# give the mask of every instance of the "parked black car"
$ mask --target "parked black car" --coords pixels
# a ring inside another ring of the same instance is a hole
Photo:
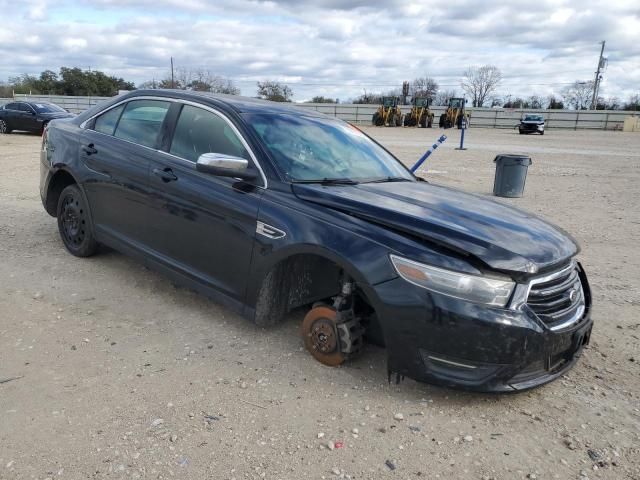
[[[43,102],[31,102],[17,101],[8,103],[0,108],[0,134],[8,134],[15,130],[34,132],[41,134],[50,120],[71,117],[75,116],[55,104]]]
[[[333,366],[360,352],[364,340],[386,346],[389,373],[444,385],[491,391],[512,391],[530,388],[555,379],[572,366],[591,334],[591,296],[585,272],[576,259],[579,247],[567,233],[533,215],[482,197],[431,184],[413,176],[396,158],[354,126],[309,110],[259,100],[176,91],[140,90],[114,99],[71,120],[53,121],[43,136],[40,192],[45,210],[56,218],[65,248],[78,257],[93,255],[101,243],[126,253],[233,308],[261,326],[274,325],[296,306],[308,309],[302,325],[303,342],[315,359]]]
[[[545,123],[544,117],[539,114],[525,114],[522,118],[518,127],[520,134],[537,133],[544,135]]]

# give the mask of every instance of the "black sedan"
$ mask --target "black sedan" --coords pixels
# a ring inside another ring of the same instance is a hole
[[[545,123],[544,117],[539,114],[525,114],[521,119],[520,123],[518,126],[519,132],[520,134],[539,133],[540,135],[544,135]]]
[[[33,132],[41,134],[48,123],[53,119],[68,118],[75,116],[55,104],[43,102],[33,102],[17,101],[8,103],[0,108],[0,134],[8,134],[15,130]]]
[[[100,243],[121,251],[236,310],[262,327],[278,323],[294,308],[307,308],[301,328],[304,345],[319,362],[337,366],[360,352],[365,341],[385,346],[389,375],[484,391],[512,391],[530,388],[555,379],[572,367],[591,335],[591,295],[584,269],[576,260],[579,249],[575,241],[562,230],[530,214],[482,197],[427,183],[413,175],[399,160],[353,125],[308,110],[252,99],[173,91],[141,90],[118,97],[73,119],[52,122],[43,135],[41,154],[41,196],[45,210],[57,219],[61,240],[70,253],[84,258],[97,252]]]

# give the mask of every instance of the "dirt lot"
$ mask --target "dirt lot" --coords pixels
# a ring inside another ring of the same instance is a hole
[[[595,327],[591,344],[574,371],[544,388],[516,395],[469,394],[406,381],[398,386],[387,384],[384,351],[370,346],[358,360],[338,369],[323,367],[302,350],[298,330],[299,314],[272,331],[261,330],[227,310],[166,280],[117,252],[106,252],[90,259],[77,259],[66,253],[58,237],[55,221],[43,211],[38,194],[38,136],[18,134],[0,136],[0,429],[0,479],[164,478],[211,479],[393,478],[518,479],[640,479],[640,257],[640,135],[605,132],[549,132],[544,136],[519,136],[516,132],[470,129],[465,152],[456,151],[457,130],[428,163],[425,175],[434,182],[491,195],[495,153],[529,153],[533,158],[524,199],[507,201],[545,216],[574,234],[583,246],[582,258],[593,287]],[[367,129],[406,162],[411,163],[438,137],[438,130]]]

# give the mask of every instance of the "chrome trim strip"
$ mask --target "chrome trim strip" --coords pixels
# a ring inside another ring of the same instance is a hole
[[[264,183],[264,186],[256,185],[260,188],[268,189],[268,182],[265,174],[253,151],[248,144],[246,140],[228,117],[218,110],[212,107],[188,100],[174,98],[170,97],[148,96],[133,96],[122,100],[112,105],[105,109],[98,112],[80,124],[80,128],[85,129],[87,124],[96,117],[105,113],[112,109],[117,107],[127,102],[135,100],[155,100],[186,104],[209,111],[223,119],[230,127],[238,137],[249,154],[260,173],[262,179]],[[196,163],[161,150],[151,149],[152,150],[166,154],[190,164]],[[106,135],[115,138],[119,138],[112,135]],[[136,145],[140,145],[134,142],[128,142]]]
[[[429,355],[428,358],[435,361],[447,364],[458,367],[470,369],[476,369],[477,367],[473,365],[470,365],[456,362]]]
[[[135,97],[129,97],[118,102],[112,105],[105,109],[98,112],[89,118],[82,122],[79,126],[80,128],[85,129],[88,122],[89,122],[98,116],[111,110],[129,101],[134,100],[154,100],[165,101],[173,103],[177,101],[176,99],[170,97],[148,96],[139,96]]]
[[[283,231],[265,223],[257,220],[256,229],[256,233],[264,236],[271,239],[278,239],[282,238],[286,236],[286,232]]]

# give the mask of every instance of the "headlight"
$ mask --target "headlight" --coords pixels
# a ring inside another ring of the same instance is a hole
[[[398,274],[407,281],[431,291],[472,302],[495,306],[503,307],[507,304],[515,286],[514,282],[509,279],[492,278],[461,273],[426,265],[393,255],[389,255]]]

